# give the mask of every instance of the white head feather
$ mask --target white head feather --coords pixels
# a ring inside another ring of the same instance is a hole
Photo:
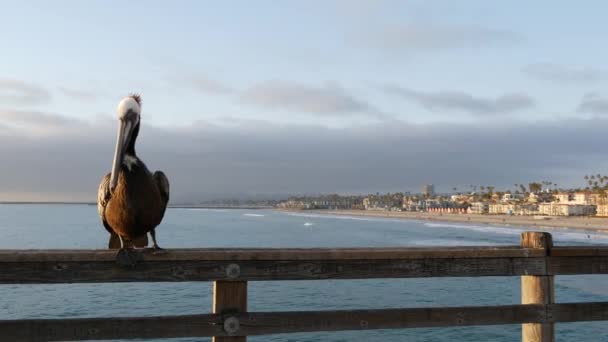
[[[139,104],[133,97],[129,96],[122,99],[119,104],[117,110],[118,115],[118,119],[121,120],[126,116],[129,111],[132,111],[139,115],[140,115],[141,108]]]

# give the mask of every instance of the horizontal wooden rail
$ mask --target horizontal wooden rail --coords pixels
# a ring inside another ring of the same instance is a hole
[[[154,254],[148,250],[141,251],[141,260],[132,268],[118,265],[115,260],[116,251],[102,250],[89,251],[75,250],[0,250],[0,283],[76,283],[109,282],[205,281],[214,280],[298,280],[375,278],[491,276],[511,276],[546,273],[546,263],[539,250],[514,247],[464,247],[435,249],[427,248],[383,248],[375,249],[357,248],[335,249],[190,249],[168,250],[162,254]]]
[[[514,324],[529,323],[549,323],[583,321],[601,321],[608,320],[608,302],[597,302],[593,303],[566,303],[543,305],[518,305],[393,309],[286,312],[250,312],[231,315],[211,314],[157,317],[65,319],[49,319],[0,321],[0,329],[3,339],[16,342],[29,341],[62,341],[149,338],[206,337],[213,336],[230,336],[223,328],[224,323],[230,316],[239,320],[239,329],[231,336],[240,336],[305,332],[386,329]]]
[[[0,250],[0,284],[190,281],[214,281],[213,313],[196,315],[155,317],[14,320],[0,321],[1,340],[19,341],[60,341],[149,338],[196,337],[214,336],[214,341],[231,342],[245,341],[248,335],[327,331],[513,324],[522,324],[522,341],[527,342],[555,342],[554,322],[608,321],[608,302],[555,304],[554,276],[576,274],[608,274],[608,247],[567,246],[553,247],[551,235],[543,232],[523,232],[520,246],[478,247],[374,248],[248,249],[172,249],[158,255],[147,249],[133,252],[132,259],[139,260],[132,266],[118,264],[115,250]],[[247,281],[433,277],[482,277],[486,276],[522,276],[522,305],[362,310],[269,312],[247,312]]]
[[[608,248],[556,247],[546,256],[546,250],[515,247],[458,247],[454,248],[383,248],[305,249],[182,249],[168,250],[162,254],[154,254],[149,250],[140,250],[141,260],[132,268],[118,265],[115,260],[116,251],[102,250],[0,250],[0,284],[130,282],[163,282],[186,281],[235,280],[253,281],[268,280],[362,279],[367,278],[452,277],[593,274],[608,274]]]

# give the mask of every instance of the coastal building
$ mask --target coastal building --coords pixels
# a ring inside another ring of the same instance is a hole
[[[574,195],[570,193],[565,192],[561,192],[555,195],[555,200],[560,203],[568,203],[574,200]]]
[[[596,205],[580,204],[570,204],[551,202],[549,203],[543,203],[539,204],[538,208],[539,214],[543,215],[556,216],[579,216],[596,215]]]
[[[591,204],[591,197],[589,192],[578,192],[574,194],[574,197],[573,202],[576,204]]]
[[[400,194],[387,194],[385,195],[371,195],[363,199],[362,203],[365,210],[400,210],[403,206],[403,196]]]
[[[488,213],[498,215],[496,214],[502,215],[506,214],[511,215],[513,214],[516,208],[517,207],[513,204],[501,203],[497,203],[493,204],[489,204],[488,209]]]
[[[598,206],[597,204],[596,215],[597,216],[608,217],[608,205],[606,204],[599,204]]]
[[[411,211],[415,212],[422,211],[426,209],[425,202],[421,200],[417,200],[409,199],[408,200],[404,200],[403,203],[402,210],[405,211]]]
[[[504,193],[501,199],[502,202],[519,201],[524,199],[524,195],[519,193],[512,193],[506,192],[508,193]]]
[[[489,204],[484,202],[473,202],[468,209],[468,213],[473,214],[487,214],[489,211]]]
[[[434,185],[432,184],[427,184],[422,186],[422,195],[426,196],[431,197],[435,195]]]

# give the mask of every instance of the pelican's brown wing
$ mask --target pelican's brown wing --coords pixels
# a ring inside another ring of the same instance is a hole
[[[165,174],[161,171],[157,171],[153,173],[153,177],[160,192],[161,196],[162,205],[161,212],[161,221],[164,216],[169,199],[170,188],[168,179]]]
[[[98,189],[97,198],[97,203],[98,213],[106,230],[111,234],[115,235],[114,230],[110,227],[105,218],[105,209],[111,197],[110,184],[110,179],[111,173],[107,173],[102,179]]]

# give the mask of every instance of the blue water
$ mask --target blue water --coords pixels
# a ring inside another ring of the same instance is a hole
[[[519,244],[519,234],[526,228],[434,223],[393,219],[340,217],[321,215],[292,214],[270,211],[169,209],[163,223],[158,230],[159,243],[165,248],[180,247],[357,247],[490,245]],[[489,278],[455,278],[253,282],[249,284],[249,307],[250,311],[351,309],[475,305],[519,304],[520,299],[520,281],[518,277],[493,277]],[[211,283],[126,283],[121,284],[9,285],[0,285],[0,319],[84,317],[165,315],[204,313],[211,311]],[[108,236],[98,220],[95,206],[75,205],[0,205],[0,249],[29,248],[105,248]],[[388,330],[279,335],[248,338],[255,341],[520,341],[520,325],[482,327]],[[608,301],[608,276],[563,276],[556,278],[556,298],[558,302],[595,301]],[[608,324],[598,322],[557,324],[558,341],[608,341]],[[594,232],[566,230],[552,230],[556,244],[608,244],[608,235]],[[206,341],[210,339],[176,339],[176,341]]]

